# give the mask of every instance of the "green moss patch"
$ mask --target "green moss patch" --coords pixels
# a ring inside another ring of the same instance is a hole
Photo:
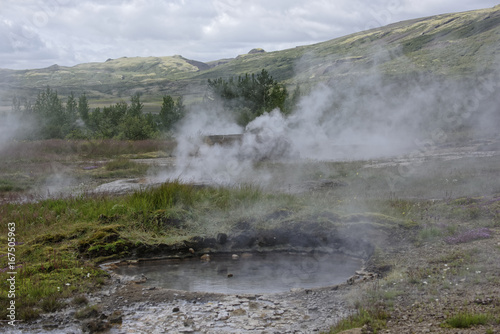
[[[100,228],[87,238],[79,241],[78,245],[78,249],[81,254],[87,257],[93,258],[102,257],[119,256],[123,257],[128,256],[130,250],[133,245],[130,241],[120,236],[119,232],[117,230],[121,225],[113,225]]]

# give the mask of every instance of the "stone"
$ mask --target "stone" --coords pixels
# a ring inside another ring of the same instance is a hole
[[[110,327],[109,323],[102,320],[87,320],[89,321],[85,321],[82,325],[82,331],[85,333],[93,333],[102,332],[110,328]]]
[[[109,322],[112,324],[121,324],[123,319],[123,316],[121,311],[114,311],[109,317]]]

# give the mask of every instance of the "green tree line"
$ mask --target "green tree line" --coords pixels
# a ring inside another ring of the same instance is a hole
[[[48,139],[57,138],[80,139],[103,138],[112,138],[130,140],[138,140],[156,138],[163,132],[170,131],[185,114],[185,107],[181,96],[175,100],[170,96],[164,96],[162,106],[158,114],[143,113],[143,104],[138,93],[132,96],[129,104],[123,101],[109,106],[91,109],[85,92],[77,98],[72,92],[67,98],[65,104],[56,91],[48,87],[39,93],[33,105],[25,100],[23,105],[21,100],[15,97],[13,101],[13,111],[21,114],[23,119],[35,124],[35,130],[28,135],[28,139]]]
[[[90,108],[89,102],[85,93],[77,97],[72,93],[63,101],[56,90],[47,87],[39,92],[34,103],[30,103],[26,100],[22,101],[15,96],[13,100],[13,111],[18,113],[31,124],[35,124],[34,129],[29,135],[27,139],[49,139],[56,138],[79,139],[110,138],[130,140],[140,140],[160,137],[163,132],[171,131],[184,116],[186,111],[182,96],[175,99],[169,95],[163,96],[162,106],[158,114],[144,113],[140,94],[132,95],[129,103],[122,101],[115,104],[103,107]],[[237,78],[208,80],[207,90],[209,95],[205,102],[205,107],[209,107],[216,103],[236,113],[238,123],[244,126],[257,117],[278,107],[284,115],[291,113],[300,95],[300,91],[298,87],[290,97],[285,86],[276,81],[265,69],[257,74],[246,74]]]

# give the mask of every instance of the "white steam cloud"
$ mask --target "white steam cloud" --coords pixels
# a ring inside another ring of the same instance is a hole
[[[474,78],[464,84],[431,77],[416,77],[412,79],[385,81],[378,75],[372,74],[347,83],[323,84],[317,87],[309,94],[300,99],[298,107],[292,115],[285,117],[277,109],[258,117],[243,129],[237,125],[228,112],[199,110],[191,113],[184,121],[178,132],[175,170],[167,176],[187,182],[203,182],[219,184],[247,183],[268,184],[273,178],[261,168],[257,171],[254,165],[263,160],[294,161],[314,160],[319,161],[337,161],[371,159],[392,157],[415,150],[420,144],[436,140],[436,133],[440,134],[440,140],[447,138],[441,133],[466,125],[474,125],[474,122],[489,123],[484,117],[471,117],[473,113],[479,110],[481,115],[492,114],[486,98],[496,90],[490,87],[496,77]],[[208,143],[205,136],[242,134],[241,139],[221,144]],[[480,89],[485,97],[472,105],[470,101]],[[476,83],[483,82],[482,86]]]
[[[20,115],[16,114],[12,112],[8,112],[4,113],[0,113],[0,153],[9,145],[11,141],[19,137],[24,133],[30,131],[31,124],[26,120],[21,119]]]

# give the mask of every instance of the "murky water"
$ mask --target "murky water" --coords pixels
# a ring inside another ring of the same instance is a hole
[[[242,255],[235,261],[231,255],[212,255],[210,262],[202,261],[198,259],[166,260],[147,262],[132,266],[122,266],[115,270],[116,274],[125,275],[147,276],[146,285],[188,291],[226,293],[274,293],[287,291],[293,288],[310,288],[334,285],[345,282],[352,275],[361,268],[361,260],[338,254],[308,254],[286,253],[269,253],[265,254],[253,254],[249,257]]]

